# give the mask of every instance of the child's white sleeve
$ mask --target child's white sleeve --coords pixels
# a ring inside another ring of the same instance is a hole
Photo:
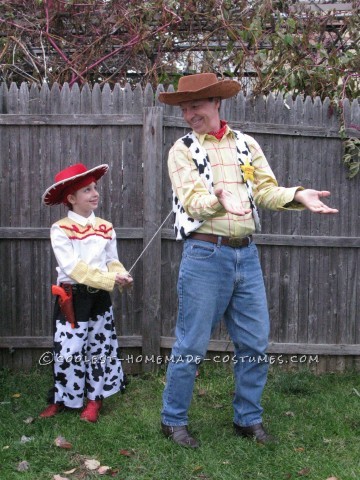
[[[63,231],[56,223],[51,228],[50,233],[51,245],[59,267],[67,276],[70,276],[71,271],[73,270],[76,264],[79,260],[76,255],[71,241]]]

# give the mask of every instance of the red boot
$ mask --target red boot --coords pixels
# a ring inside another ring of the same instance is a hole
[[[102,401],[100,400],[97,401],[89,400],[85,408],[82,412],[79,419],[89,422],[95,423],[98,419],[100,410],[102,406]]]
[[[39,417],[43,418],[47,418],[52,417],[59,413],[62,409],[63,411],[63,407],[62,405],[54,404],[50,404],[40,413]]]

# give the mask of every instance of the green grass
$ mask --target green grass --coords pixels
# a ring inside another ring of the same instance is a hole
[[[280,439],[277,445],[264,446],[234,436],[232,428],[232,397],[233,387],[232,372],[228,366],[204,365],[197,380],[190,415],[190,429],[201,442],[201,447],[195,451],[176,446],[160,434],[159,415],[161,407],[161,396],[164,385],[164,372],[132,378],[125,394],[112,397],[105,401],[101,417],[97,424],[88,424],[79,420],[79,412],[68,411],[50,419],[38,419],[37,415],[45,405],[46,394],[52,380],[49,370],[36,370],[28,374],[12,374],[6,371],[0,372],[0,479],[48,480],[57,475],[71,479],[116,478],[126,480],[261,480],[285,480],[294,479],[325,480],[332,476],[340,480],[360,480],[360,398],[358,394],[360,382],[358,373],[315,375],[307,371],[285,372],[278,368],[272,368],[263,398],[264,421],[269,431]],[[85,458],[96,459],[103,465],[110,466],[112,474],[103,476],[85,469],[84,462]],[[71,449],[60,449],[53,442],[60,435],[73,445]],[[26,472],[17,472],[17,465],[25,459],[30,466]],[[26,443],[20,443],[23,435],[33,439]],[[23,421],[32,416],[35,420],[28,424]],[[63,474],[74,468],[73,474]]]

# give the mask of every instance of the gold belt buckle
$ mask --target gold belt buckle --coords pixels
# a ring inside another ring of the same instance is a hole
[[[236,248],[242,246],[243,244],[244,239],[243,238],[235,237],[229,237],[229,238],[228,242],[230,247]]]

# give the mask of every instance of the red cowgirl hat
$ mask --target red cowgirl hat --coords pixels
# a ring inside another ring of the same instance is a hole
[[[66,199],[67,195],[74,192],[79,189],[84,187],[94,181],[97,181],[108,171],[109,167],[106,163],[88,170],[83,163],[78,163],[61,170],[55,177],[55,183],[46,190],[42,196],[42,200],[45,205],[54,205],[63,203],[67,203]]]

